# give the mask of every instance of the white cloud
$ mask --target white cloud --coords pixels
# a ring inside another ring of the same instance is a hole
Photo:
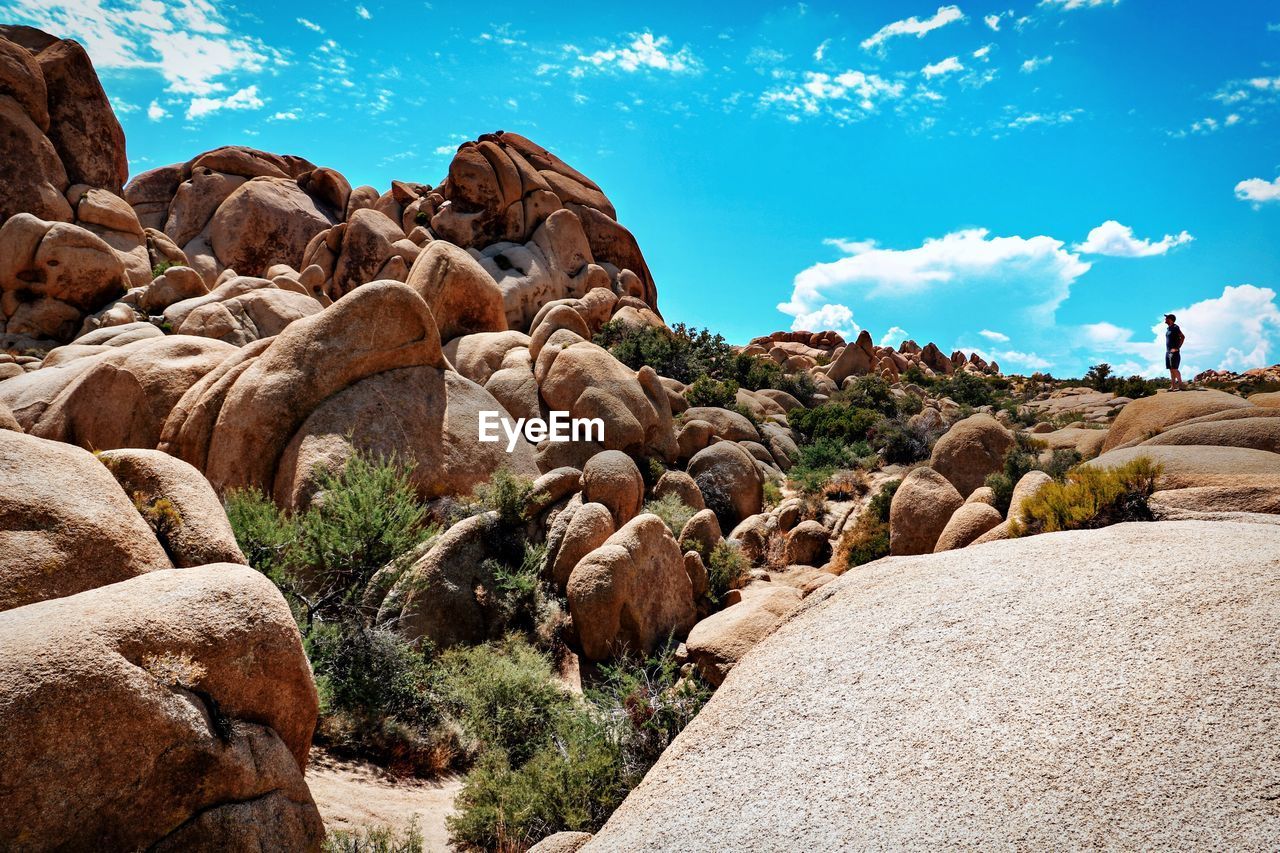
[[[324,32],[323,28],[318,24],[302,17],[299,17],[295,20],[302,26],[314,32],[320,33]]]
[[[171,93],[205,96],[228,89],[226,79],[246,74],[257,74],[269,68],[288,64],[284,55],[254,36],[232,32],[220,10],[210,0],[173,0],[164,4],[155,0],[121,0],[115,4],[106,0],[13,0],[9,17],[82,42],[98,69],[148,69],[162,74]]]
[[[824,72],[804,72],[803,82],[784,86],[767,91],[761,96],[761,104],[793,110],[795,114],[814,116],[827,113],[843,121],[852,121],[874,111],[882,100],[900,98],[904,90],[904,84],[887,80],[875,74],[867,74],[861,71],[846,71],[835,76]]]
[[[1239,200],[1252,202],[1255,206],[1271,202],[1280,202],[1280,176],[1273,181],[1269,182],[1261,178],[1253,178],[1240,181],[1235,187],[1235,195]]]
[[[280,111],[282,112],[277,112],[270,117],[270,120],[275,121],[294,121],[299,119],[299,115],[294,111]]]
[[[1032,73],[1049,64],[1053,61],[1053,55],[1042,57],[1033,57],[1023,62],[1020,67],[1021,73]]]
[[[1005,126],[1011,129],[1018,130],[1037,125],[1050,126],[1068,124],[1084,111],[1077,109],[1055,113],[1030,113],[1019,115],[1009,120]]]
[[[987,329],[983,329],[978,333],[982,336],[992,341],[1000,343],[1006,343],[1010,340],[1009,336],[1000,332]]]
[[[223,110],[257,109],[264,106],[264,101],[258,97],[258,88],[256,84],[242,89],[224,98],[199,97],[192,99],[185,116],[189,119],[199,118]]]
[[[844,305],[827,304],[813,311],[796,315],[792,324],[792,331],[814,331],[833,330],[848,338],[855,336],[861,329],[854,321],[851,309]]]
[[[114,111],[118,114],[128,114],[138,110],[139,106],[126,101],[117,97],[111,97],[109,100]]]
[[[1001,305],[1009,322],[1042,326],[1050,322],[1058,305],[1068,296],[1072,283],[1090,268],[1090,264],[1064,248],[1063,242],[1049,237],[994,237],[985,229],[967,229],[924,241],[920,247],[901,250],[882,248],[871,241],[826,240],[846,255],[836,261],[816,263],[795,276],[790,300],[777,306],[783,313],[799,317],[856,299],[859,303],[890,302],[921,317],[927,312],[941,321],[960,311],[971,311],[974,304]]]
[[[1194,238],[1185,230],[1176,235],[1166,235],[1159,241],[1135,238],[1132,228],[1114,220],[1108,220],[1091,230],[1083,243],[1076,244],[1074,248],[1081,253],[1130,258],[1148,257],[1166,254],[1172,248],[1191,242]]]
[[[814,61],[819,62],[823,60],[826,51],[830,44],[831,39],[825,39],[815,50],[813,56]]]
[[[878,342],[880,346],[896,346],[909,339],[909,333],[901,327],[896,325],[890,327],[882,336]]]
[[[988,14],[983,19],[985,24],[993,31],[999,31],[1001,20],[1001,14]]]
[[[356,14],[362,19],[366,20],[370,20],[372,16],[369,10],[364,5],[356,5],[355,10]]]
[[[921,70],[925,77],[931,79],[935,77],[942,76],[960,71],[962,71],[964,67],[956,56],[952,56],[935,63],[927,65]]]
[[[632,35],[632,41],[625,47],[615,46],[586,55],[578,55],[579,61],[598,68],[618,68],[627,72],[635,72],[642,69],[677,73],[697,71],[701,65],[687,46],[673,52],[668,50],[670,39],[665,36],[655,37],[650,31]]]
[[[860,44],[863,49],[871,49],[882,45],[889,39],[897,36],[912,35],[922,39],[927,33],[946,25],[963,19],[964,15],[956,5],[938,7],[937,11],[932,17],[922,20],[914,16],[888,24]]]
[[[1108,5],[1114,6],[1119,5],[1120,0],[1041,0],[1039,5],[1044,6],[1054,7],[1065,10],[1073,10],[1083,8],[1090,8]]]
[[[994,45],[988,44],[973,51],[971,55],[975,58],[985,60]]]
[[[160,104],[158,100],[153,100],[150,104],[147,110],[147,115],[150,121],[159,121],[169,115],[169,112]]]
[[[1184,375],[1190,376],[1206,369],[1241,371],[1273,363],[1276,346],[1280,341],[1280,308],[1277,304],[1275,290],[1250,284],[1224,287],[1221,296],[1209,298],[1186,307],[1160,308],[1158,312],[1168,311],[1177,315],[1177,322],[1187,337],[1182,349]],[[1151,341],[1135,341],[1133,331],[1104,322],[1081,327],[1085,341],[1094,347],[1096,353],[1126,356],[1139,360],[1133,366],[1125,365],[1125,372],[1136,370],[1147,375],[1163,374],[1164,322],[1158,318],[1150,328]]]

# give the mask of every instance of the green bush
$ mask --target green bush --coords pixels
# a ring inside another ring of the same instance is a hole
[[[675,494],[668,494],[659,499],[648,501],[643,508],[643,512],[659,516],[668,527],[674,536],[678,538],[684,526],[693,516],[697,511],[687,505]]]
[[[893,480],[883,485],[872,498],[851,529],[842,536],[837,545],[834,560],[838,574],[889,555],[890,537],[889,519],[892,500],[901,481]]]
[[[790,469],[787,474],[789,484],[802,495],[808,497],[815,497],[823,492],[835,469],[828,467],[811,468],[805,465],[797,464]]]
[[[878,451],[885,462],[891,464],[912,464],[929,458],[933,444],[938,437],[921,426],[915,425],[899,416],[882,420],[871,438],[872,445]]]
[[[797,464],[810,468],[847,469],[861,467],[866,458],[871,456],[875,453],[866,441],[858,441],[850,444],[826,437],[820,437],[801,446]]]
[[[948,378],[935,384],[933,391],[938,396],[945,396],[962,405],[976,408],[981,406],[992,405],[996,402],[996,389],[992,381],[966,371],[960,371]]]
[[[725,367],[733,355],[732,349],[720,334],[714,334],[706,329],[698,329],[679,323],[669,329],[654,327],[635,328],[624,323],[610,321],[605,324],[594,337],[594,342],[610,351],[619,361],[636,370],[645,365],[651,366],[659,375],[675,379],[688,385],[704,374],[717,378],[732,378],[724,374]]]
[[[298,538],[298,527],[281,511],[273,501],[256,488],[234,489],[227,493],[224,503],[227,516],[238,543],[250,566],[272,577],[280,571],[289,567],[294,556]]]
[[[803,434],[811,442],[823,438],[836,440],[849,444],[868,440],[869,433],[885,419],[877,410],[860,408],[841,402],[829,402],[810,409],[793,409],[788,415],[788,424]]]
[[[1148,502],[1162,469],[1146,457],[1140,457],[1117,468],[1081,467],[1071,471],[1065,482],[1047,484],[1023,504],[1022,518],[1012,520],[1011,535],[1023,536],[1056,531],[1099,528],[1126,521],[1150,521],[1153,517]]]
[[[517,635],[510,635],[500,642],[482,646],[453,648],[440,655],[441,689],[445,703],[480,753],[501,753],[514,765],[522,764],[547,740],[559,715],[571,705],[572,697],[555,681],[551,660]]]
[[[684,396],[691,407],[709,407],[730,408],[735,404],[736,396],[739,386],[734,380],[726,380],[720,381],[704,375],[695,380],[685,391]]]
[[[774,476],[765,481],[763,487],[764,507],[771,508],[780,503],[783,499],[783,495],[779,481]]]
[[[728,591],[739,586],[746,578],[750,569],[749,562],[737,547],[726,540],[722,540],[713,548],[707,564],[708,582],[708,597],[713,604],[720,605]]]
[[[423,853],[425,849],[424,838],[414,817],[401,833],[387,826],[365,828],[354,830],[334,830],[327,834],[321,849],[322,853]]]
[[[854,408],[871,410],[890,418],[899,412],[898,400],[893,396],[889,383],[881,377],[869,375],[854,379],[839,395],[841,401]]]
[[[153,265],[152,272],[153,279],[163,275],[167,270],[175,265],[174,261],[166,260],[162,260]]]
[[[1007,453],[1001,470],[988,475],[984,484],[994,491],[993,506],[1004,515],[1008,514],[1014,489],[1023,476],[1034,470],[1043,471],[1056,480],[1062,480],[1072,468],[1081,461],[1081,455],[1076,450],[1062,449],[1054,450],[1046,463],[1041,461],[1040,454],[1044,447],[1043,442],[1018,431],[1015,435],[1015,443]]]

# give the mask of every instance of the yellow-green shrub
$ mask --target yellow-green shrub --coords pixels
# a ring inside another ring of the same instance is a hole
[[[1048,483],[1024,503],[1021,519],[1011,519],[1010,532],[1014,537],[1067,530],[1094,529],[1122,522],[1153,520],[1147,501],[1154,489],[1162,468],[1145,457],[1140,457],[1118,467],[1110,468],[1086,466],[1071,470],[1065,482]]]

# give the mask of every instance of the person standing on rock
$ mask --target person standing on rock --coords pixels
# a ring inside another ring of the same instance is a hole
[[[1180,349],[1186,339],[1176,322],[1175,314],[1166,314],[1164,319],[1166,324],[1166,354],[1165,358],[1166,366],[1170,371],[1172,391],[1180,391],[1186,388],[1180,372]]]

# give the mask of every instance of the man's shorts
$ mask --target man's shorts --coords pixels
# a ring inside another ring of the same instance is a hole
[[[1180,352],[1174,351],[1167,351],[1165,361],[1167,369],[1175,370],[1180,368]]]

